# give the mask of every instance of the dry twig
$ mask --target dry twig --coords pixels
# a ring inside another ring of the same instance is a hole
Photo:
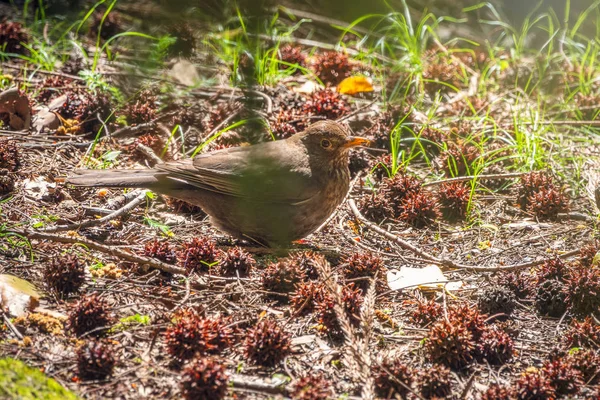
[[[128,213],[145,201],[148,191],[146,190],[139,192],[134,192],[138,195],[134,199],[119,209],[101,218],[97,219],[83,221],[83,222],[65,225],[58,225],[40,230],[40,232],[50,233],[82,229],[87,227],[100,225]]]
[[[16,234],[29,239],[48,240],[53,242],[75,244],[81,244],[91,249],[132,262],[151,267],[168,273],[186,275],[185,269],[177,266],[165,263],[156,259],[143,256],[132,253],[113,246],[104,245],[82,237],[62,236],[38,231],[30,229],[21,230],[15,229],[9,229],[4,232]]]
[[[543,264],[546,260],[542,259],[524,263],[501,266],[487,267],[466,265],[458,263],[448,259],[441,259],[430,254],[416,247],[399,237],[383,229],[363,216],[358,209],[353,199],[350,199],[348,203],[354,216],[368,228],[381,235],[393,241],[403,248],[410,251],[427,261],[436,264],[449,268],[469,270],[477,272],[492,272],[518,270],[532,267]],[[577,249],[556,256],[559,258],[567,258],[575,256],[579,254],[581,250]]]

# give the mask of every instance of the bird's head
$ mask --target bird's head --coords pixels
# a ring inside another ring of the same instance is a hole
[[[347,166],[348,160],[348,151],[352,148],[369,144],[369,140],[361,137],[351,136],[349,133],[349,129],[338,123],[333,121],[321,121],[311,125],[303,132],[298,135],[298,140],[300,140],[306,148],[309,155],[312,159],[320,161],[334,167],[343,166]]]

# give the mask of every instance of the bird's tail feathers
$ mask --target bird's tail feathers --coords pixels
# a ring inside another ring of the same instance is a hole
[[[127,170],[91,170],[79,169],[74,171],[72,175],[66,178],[65,182],[76,186],[97,187],[114,187],[133,188],[137,187],[150,188],[157,184],[162,173],[153,169]]]

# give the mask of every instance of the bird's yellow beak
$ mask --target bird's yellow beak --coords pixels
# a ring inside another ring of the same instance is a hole
[[[343,146],[345,148],[350,148],[360,146],[368,146],[371,142],[367,139],[360,137],[349,136]]]

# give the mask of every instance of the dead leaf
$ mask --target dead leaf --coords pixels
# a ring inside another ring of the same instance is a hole
[[[363,76],[354,76],[343,79],[343,81],[339,83],[337,87],[337,91],[342,94],[353,95],[358,93],[371,92],[374,90],[371,79]]]
[[[27,281],[12,275],[6,274],[0,274],[0,305],[11,315],[17,317],[23,316],[28,310],[31,310],[38,306],[40,295],[35,286]]]
[[[50,111],[56,111],[60,109],[65,106],[68,102],[68,96],[66,95],[61,95],[53,100],[48,104],[47,109]]]
[[[35,177],[31,179],[25,179],[23,188],[26,194],[30,197],[39,200],[46,198],[52,193],[56,190],[57,183],[47,181],[44,177]]]
[[[7,113],[9,121],[9,126],[15,130],[28,130],[31,125],[31,110],[28,98],[25,94],[21,94],[18,89],[14,88],[0,93],[0,116]]]
[[[407,288],[432,289],[443,288],[449,291],[457,290],[462,287],[462,282],[449,282],[439,267],[435,265],[430,265],[423,268],[402,267],[399,271],[390,270],[387,274],[387,282],[391,290],[399,290]]]
[[[57,115],[47,109],[43,109],[35,115],[33,122],[33,126],[36,132],[40,133],[47,130],[54,130],[60,127],[60,121]]]

